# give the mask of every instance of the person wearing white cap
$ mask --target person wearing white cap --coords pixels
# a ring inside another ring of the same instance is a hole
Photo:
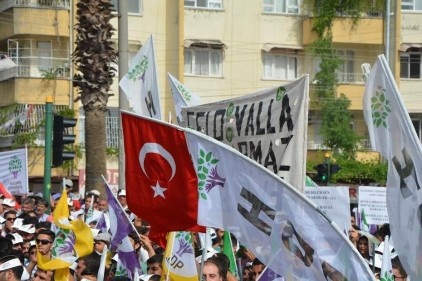
[[[13,227],[14,221],[16,220],[17,216],[16,211],[12,210],[5,212],[4,217],[6,221],[4,227],[3,227],[1,236],[5,237],[8,233],[14,233],[15,231],[15,229]]]
[[[28,273],[24,268],[19,259],[15,256],[10,255],[0,258],[0,280],[9,281],[30,280],[30,277]]]
[[[4,211],[5,212],[12,210],[14,210],[16,205],[16,202],[12,199],[8,198],[4,198],[2,203]]]
[[[128,208],[126,198],[126,190],[124,189],[120,189],[118,192],[118,200],[121,205],[123,209],[127,209]]]

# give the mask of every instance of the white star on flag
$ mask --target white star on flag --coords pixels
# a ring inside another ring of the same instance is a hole
[[[159,183],[158,181],[155,186],[151,186],[151,187],[154,191],[154,198],[158,196],[163,196],[161,197],[165,198],[164,194],[164,191],[168,190],[166,189],[168,188],[162,188]]]

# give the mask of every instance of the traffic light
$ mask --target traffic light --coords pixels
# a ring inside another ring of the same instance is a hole
[[[74,159],[75,153],[71,151],[65,151],[63,147],[67,144],[73,144],[77,137],[73,134],[68,134],[69,129],[75,126],[78,120],[73,118],[68,118],[58,115],[54,115],[53,130],[53,145],[52,166],[57,167],[62,165],[64,161]]]
[[[321,182],[325,183],[328,182],[329,172],[328,168],[328,164],[324,163],[320,164],[319,163],[316,167],[317,173],[317,179]]]
[[[331,164],[330,167],[330,173],[331,175],[336,173],[342,168],[337,164]]]

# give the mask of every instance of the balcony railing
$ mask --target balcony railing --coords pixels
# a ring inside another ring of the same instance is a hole
[[[337,73],[337,78],[339,83],[342,84],[365,84],[362,73]]]
[[[54,8],[69,9],[70,7],[70,0],[0,0],[0,12],[2,12],[8,9],[16,7],[21,7],[42,8]]]

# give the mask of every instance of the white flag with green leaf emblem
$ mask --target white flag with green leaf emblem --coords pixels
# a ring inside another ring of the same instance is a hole
[[[183,85],[173,76],[169,72],[168,75],[171,91],[176,112],[177,118],[179,124],[182,122],[183,118],[182,112],[182,108],[194,106],[199,105],[201,101],[200,97],[194,94],[190,91]]]
[[[422,165],[422,146],[413,126],[412,122],[403,102],[399,91],[384,55],[380,55],[370,72],[363,99],[363,112],[370,136],[372,149],[379,152],[388,162],[387,191],[387,207],[394,246],[407,273],[411,276],[411,280],[422,280],[422,221],[421,217],[422,203],[421,177]]]
[[[160,103],[160,99],[157,79],[157,75],[153,37],[151,35],[139,51],[131,62],[128,72],[121,80],[119,84],[126,95],[134,112],[157,119],[161,119]]]

